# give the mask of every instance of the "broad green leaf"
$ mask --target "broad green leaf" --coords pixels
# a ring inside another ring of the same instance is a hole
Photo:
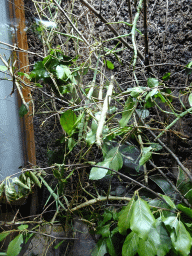
[[[107,252],[106,240],[104,239],[100,239],[97,244],[95,249],[93,250],[92,255],[93,256],[104,256]]]
[[[162,78],[163,81],[165,81],[169,80],[171,73],[166,73]]]
[[[7,71],[8,69],[6,66],[0,65],[0,71]]]
[[[74,126],[76,122],[77,118],[75,112],[71,110],[68,110],[62,114],[60,120],[61,125],[65,131],[68,135],[72,135],[74,131]]]
[[[111,61],[107,60],[106,61],[107,67],[112,70],[114,69],[114,65]]]
[[[181,168],[179,167],[178,166],[179,171],[177,179],[177,183],[176,185],[179,190],[182,194],[187,194],[192,188],[192,183]],[[188,196],[190,197],[190,192]],[[192,201],[191,202],[192,204]]]
[[[191,92],[188,98],[189,103],[192,108],[192,94]]]
[[[170,207],[174,209],[176,209],[176,207],[174,203],[171,199],[171,198],[165,195],[161,195],[165,200]]]
[[[103,220],[100,224],[99,222],[99,226],[102,226],[110,220],[112,219],[113,215],[110,211],[106,209],[104,212],[103,216],[102,214]]]
[[[134,197],[133,197],[126,207],[122,210],[121,211],[119,214],[119,218],[118,223],[119,233],[124,234],[127,230],[128,229],[130,228],[130,220],[132,216],[133,208],[135,202]]]
[[[121,169],[123,165],[123,159],[121,153],[119,151],[118,147],[114,147],[116,148],[112,148],[107,154],[104,160],[105,161],[110,162],[109,168],[113,169],[117,171]]]
[[[151,152],[147,152],[146,154],[143,154],[139,161],[139,165],[142,166],[143,165],[151,158],[152,154]]]
[[[72,78],[72,75],[70,70],[67,66],[63,65],[58,65],[56,68],[56,74],[58,78],[63,80],[67,80]]]
[[[192,239],[189,233],[186,229],[184,225],[181,221],[178,221],[178,225],[177,232],[171,232],[171,237],[172,243],[174,247],[174,248],[179,254],[180,255],[184,256],[188,256],[190,253],[192,241]]]
[[[22,225],[18,226],[18,230],[22,231],[27,229],[28,227],[28,225],[26,224],[24,225]]]
[[[141,256],[153,256],[157,255],[157,251],[154,245],[153,241],[149,240],[146,240],[146,241],[140,238],[139,240],[138,251],[138,255]]]
[[[143,93],[145,88],[141,87],[133,87],[135,88],[131,88],[131,93],[130,94],[133,98],[137,98],[141,93]]]
[[[171,216],[166,218],[163,220],[163,221],[165,225],[168,229],[169,231],[174,229],[175,231],[176,232],[177,232],[178,226],[178,220],[176,216]]]
[[[142,152],[143,150],[143,154],[146,154],[152,150],[152,147],[150,146],[148,147],[143,147]]]
[[[129,121],[134,111],[136,106],[136,102],[134,102],[132,98],[129,97],[126,102],[125,105],[122,115],[122,117],[120,121],[119,122],[119,123],[121,127],[125,127]]]
[[[145,100],[147,101],[152,97],[158,93],[158,89],[156,88],[154,89],[147,94]]]
[[[18,256],[19,252],[20,254],[21,249],[21,245],[23,242],[23,234],[20,234],[14,238],[9,244],[7,251],[7,256]]]
[[[122,256],[132,256],[136,255],[136,254],[138,250],[139,240],[139,238],[137,234],[133,232],[131,232],[126,238],[123,245],[122,250]]]
[[[157,256],[164,256],[168,253],[171,248],[171,241],[170,237],[165,228],[159,217],[159,219],[157,219],[156,224],[150,231],[148,235],[148,242],[149,240],[150,244],[153,244],[156,249],[157,253]]]
[[[26,114],[28,113],[28,109],[23,103],[19,109],[19,116],[22,117]]]
[[[29,187],[23,183],[16,177],[15,176],[12,180],[13,183],[28,190],[29,190]]]
[[[155,78],[148,78],[147,83],[148,87],[153,88],[154,87],[158,87],[159,83],[157,79]]]
[[[102,238],[109,237],[110,235],[110,224],[106,224],[108,225],[103,226],[99,228],[98,228],[96,233],[102,235]]]
[[[106,240],[107,250],[111,256],[116,256],[115,248],[114,247],[111,237],[109,236]]]
[[[151,146],[153,151],[159,151],[163,148],[162,147],[160,144],[156,143],[150,143],[150,147]]]
[[[173,188],[165,178],[160,175],[157,174],[157,175],[150,176],[149,178],[153,181],[161,188],[164,193],[165,194],[170,196],[174,194],[175,192],[175,190]]]
[[[130,222],[130,226],[131,230],[135,232],[138,236],[144,240],[146,240],[149,232],[150,232],[150,230],[155,223],[155,219],[146,201],[145,201],[139,197],[138,199],[133,206],[133,210],[132,215]]]
[[[5,231],[1,233],[0,234],[0,241],[1,241],[7,237],[11,232],[12,231]]]
[[[181,204],[178,204],[177,207],[177,209],[181,211],[191,218],[192,220],[192,209],[189,208]]]
[[[102,166],[100,167],[93,167],[91,170],[89,177],[89,179],[93,180],[97,180],[101,179],[106,176],[106,175],[108,171],[107,169],[100,168],[103,167],[109,168],[110,163],[109,161],[107,162],[100,162],[96,165],[98,166]]]

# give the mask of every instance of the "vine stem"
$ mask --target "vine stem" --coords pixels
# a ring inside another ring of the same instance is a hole
[[[93,199],[90,200],[75,207],[69,210],[71,211],[72,211],[72,212],[88,206],[94,204],[98,202],[112,200],[119,200],[123,201],[121,200],[129,201],[132,199],[128,197],[124,197],[108,196],[98,196],[97,198]]]

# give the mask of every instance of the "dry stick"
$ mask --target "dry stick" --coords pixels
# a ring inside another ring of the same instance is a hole
[[[106,19],[102,16],[101,15],[97,10],[95,10],[93,6],[91,6],[88,2],[84,0],[80,0],[81,3],[92,11],[101,21],[105,23],[108,27],[117,37],[119,36],[118,32],[114,29],[114,27],[110,25]],[[119,42],[120,41],[130,50],[134,52],[134,50],[123,38],[119,38]],[[144,57],[140,51],[138,51],[138,55],[141,60],[144,61]],[[54,1],[56,0],[52,0]]]
[[[75,207],[70,210],[71,212],[72,210],[72,212],[80,209],[84,207],[86,207],[93,204],[103,201],[114,200],[122,200],[129,201],[132,199],[128,197],[124,197],[108,196],[98,196],[98,198],[92,199]]]
[[[103,106],[101,113],[99,123],[98,121],[98,126],[96,134],[96,143],[100,148],[102,144],[101,139],[103,129],[107,113],[109,104],[110,104],[111,98],[111,97],[113,90],[114,76],[111,76],[111,81],[107,91],[106,96],[104,101]]]
[[[58,4],[56,0],[53,0],[53,1],[57,6],[59,9],[63,14],[73,28],[76,32],[83,40],[89,47],[89,44],[85,38],[84,37],[75,26],[72,22],[71,20],[66,13],[62,7]]]
[[[138,82],[135,72],[135,68],[137,57],[137,49],[135,37],[136,30],[136,26],[139,16],[142,6],[142,4],[143,0],[140,0],[139,4],[138,5],[137,12],[134,19],[133,24],[132,30],[131,32],[132,36],[132,40],[134,49],[133,66],[133,74],[135,78],[137,85],[139,85]],[[147,169],[146,164],[144,164],[144,177],[146,186],[148,184],[148,180]],[[138,138],[140,144],[141,150],[141,154],[143,154],[143,143],[141,135],[139,133]],[[134,113],[134,117],[136,126],[138,126],[136,118]]]
[[[148,31],[147,22],[147,0],[144,0],[143,4],[144,2],[144,34],[145,50],[145,59],[144,63],[147,67],[147,72],[149,75],[150,70],[149,65],[149,55],[148,40],[148,33],[147,29]]]
[[[147,129],[148,129],[151,134],[155,139],[156,140],[158,141],[160,145],[164,147],[172,156],[176,161],[181,168],[186,174],[192,183],[192,178],[190,173],[188,169],[184,167],[184,166],[180,161],[176,155],[158,138],[156,138],[156,135],[151,131],[150,127],[146,125],[142,119],[140,119],[142,123],[145,127]]]
[[[127,3],[130,17],[130,23],[132,23],[132,13],[131,4],[130,0],[127,0]]]
[[[7,43],[5,43],[1,41],[0,40],[0,44],[2,44],[14,49],[11,50],[16,51],[20,51],[25,52],[29,54],[35,55],[39,57],[43,58],[43,56],[33,52],[26,50],[23,49],[15,45],[11,45]]]

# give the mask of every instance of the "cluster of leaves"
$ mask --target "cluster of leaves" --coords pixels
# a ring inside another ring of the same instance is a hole
[[[24,172],[18,177],[11,178],[7,176],[5,180],[1,182],[0,187],[0,197],[1,201],[6,201],[10,203],[13,201],[19,200],[20,199],[25,198],[31,193],[32,189],[35,185],[41,188],[41,182],[39,181],[39,177],[46,173],[35,171],[28,171]]]
[[[4,230],[1,234],[0,232],[0,241],[2,241],[8,237],[9,239],[9,235],[15,236],[9,244],[7,249],[6,252],[0,252],[0,255],[13,256],[18,256],[22,248],[22,245],[27,243],[27,242],[34,234],[28,232],[28,225],[24,224],[26,225],[21,225],[16,228],[18,229],[5,231]],[[16,236],[14,235],[17,234]]]
[[[162,195],[165,201],[165,202],[156,199],[146,203],[138,194],[138,198],[134,195],[127,206],[122,209],[118,214],[115,212],[105,211],[102,222],[99,223],[96,233],[102,235],[92,255],[97,256],[104,256],[107,252],[112,256],[120,255],[125,256],[131,255],[133,256],[137,254],[141,256],[147,255],[152,256],[165,256],[171,249],[171,255],[189,255],[191,250],[192,242],[192,232],[191,228],[192,210],[182,204],[175,205],[169,196]],[[185,217],[189,218],[187,221]]]

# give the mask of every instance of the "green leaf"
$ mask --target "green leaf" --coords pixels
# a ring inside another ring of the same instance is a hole
[[[96,233],[102,235],[102,238],[109,237],[110,235],[110,224],[106,224],[108,225],[103,226],[99,228],[98,228]]]
[[[34,183],[36,185],[40,188],[41,188],[41,183],[34,172],[33,171],[29,171],[29,176],[30,178]]]
[[[156,143],[150,143],[150,147],[151,146],[153,151],[159,151],[163,148],[162,147],[160,144]]]
[[[5,231],[1,233],[0,234],[0,241],[1,241],[7,237],[11,232],[12,231]]]
[[[163,221],[165,225],[165,226],[169,228],[169,231],[174,229],[175,231],[176,232],[177,232],[178,224],[178,220],[176,216],[170,216],[166,218],[163,220]]]
[[[53,249],[58,249],[60,245],[65,241],[63,240],[61,241],[53,247],[55,248]]]
[[[155,247],[153,241],[150,240],[146,240],[146,241],[142,239],[139,239],[139,241],[138,252],[139,256],[153,256],[157,255],[157,252]]]
[[[22,231],[27,229],[28,227],[28,225],[26,224],[24,225],[22,225],[18,226],[18,230]]]
[[[181,221],[178,221],[177,233],[173,232],[171,234],[172,245],[173,243],[174,248],[180,255],[184,256],[188,256],[190,253],[192,241],[192,239],[189,233],[186,229],[184,225]]]
[[[107,67],[112,70],[114,69],[114,65],[111,61],[107,60],[106,61]]]
[[[134,111],[136,106],[136,102],[134,102],[132,98],[129,97],[126,102],[125,104],[124,111],[123,110],[121,121],[120,119],[119,123],[121,127],[125,127],[129,121]]]
[[[118,147],[114,147],[116,148],[111,149],[107,154],[103,162],[101,162],[97,163],[97,166],[109,168],[117,171],[122,168],[123,164],[123,159],[121,154],[118,150]],[[101,178],[105,177],[108,172],[108,170],[106,169],[95,167],[94,166],[91,170],[89,177],[89,179],[96,180],[103,179]]]
[[[171,197],[169,197],[165,195],[161,195],[165,200],[170,207],[174,209],[176,209],[176,207],[174,203],[170,198]]]
[[[191,92],[188,98],[189,103],[192,108],[192,94]]]
[[[0,65],[0,71],[7,71],[8,69],[6,66]]]
[[[111,237],[108,237],[106,240],[107,250],[111,256],[116,256],[115,248],[114,247]]]
[[[73,134],[75,126],[74,128],[74,126],[76,122],[77,118],[75,112],[71,110],[68,110],[62,114],[60,120],[61,125],[65,131],[69,136]]]
[[[92,255],[93,256],[104,256],[107,252],[106,240],[104,239],[100,239],[97,244],[95,249],[93,250]]]
[[[131,94],[130,92],[131,97],[136,98],[142,93],[145,91],[143,90],[147,88],[139,87],[133,87],[135,88],[131,88]]]
[[[101,179],[106,176],[106,175],[108,171],[109,170],[101,168],[95,167],[93,167],[90,172],[89,179],[93,180],[97,180]],[[109,168],[110,163],[108,162],[100,162],[96,165],[98,166],[105,167]]]
[[[148,87],[153,88],[154,87],[158,87],[159,83],[157,79],[155,78],[148,78],[147,83]]]
[[[126,207],[122,210],[121,211],[119,214],[119,218],[118,223],[119,233],[121,234],[125,234],[125,233],[130,227],[130,221],[132,216],[133,208],[135,202],[134,197],[133,197]]]
[[[170,77],[171,73],[166,73],[162,78],[163,81],[166,81],[170,79]]]
[[[16,177],[15,176],[12,180],[13,183],[28,190],[29,190],[29,187],[23,183]]]
[[[19,109],[19,116],[22,117],[26,114],[28,113],[28,109],[23,103]]]
[[[175,191],[173,188],[165,178],[160,175],[157,174],[157,175],[150,176],[149,178],[153,181],[161,188],[164,193],[164,194],[172,196],[170,195],[172,195],[176,192]]]
[[[160,218],[158,218],[156,222],[156,224],[150,231],[148,235],[148,240],[150,243],[150,244],[154,245],[155,248],[157,252],[157,256],[164,256],[168,253],[171,248],[171,240],[169,235],[167,232],[167,231]]]
[[[139,197],[137,201],[135,203],[133,207],[133,211],[132,216],[130,222],[130,226],[131,230],[135,232],[138,236],[144,240],[146,240],[149,232],[150,232],[150,230],[155,223],[155,219],[146,201],[145,201]]]
[[[158,93],[158,89],[156,88],[154,89],[147,94],[145,100],[147,101],[152,97]]]
[[[122,250],[122,256],[133,256],[137,253],[138,249],[139,242],[139,238],[137,234],[133,232],[131,232],[126,238],[123,245]]]
[[[189,208],[181,204],[178,204],[177,207],[177,209],[181,211],[191,218],[192,220],[192,209]]]
[[[19,252],[20,254],[21,249],[21,245],[23,242],[23,234],[20,234],[14,238],[9,244],[7,251],[7,256],[18,256]]]
[[[67,80],[72,78],[72,75],[70,70],[67,66],[63,65],[58,65],[56,68],[56,72],[57,78],[64,80]]]
[[[140,159],[139,161],[139,165],[141,166],[145,164],[151,157],[152,156],[152,152],[146,152],[148,153],[144,153]]]
[[[116,148],[112,148],[107,154],[104,160],[105,161],[110,162],[109,168],[110,168],[117,171],[121,169],[123,165],[123,159],[118,147],[114,147]]]
[[[102,214],[103,220],[100,224],[99,222],[99,226],[102,226],[113,218],[113,214],[111,213],[112,212],[106,209],[103,215]]]

